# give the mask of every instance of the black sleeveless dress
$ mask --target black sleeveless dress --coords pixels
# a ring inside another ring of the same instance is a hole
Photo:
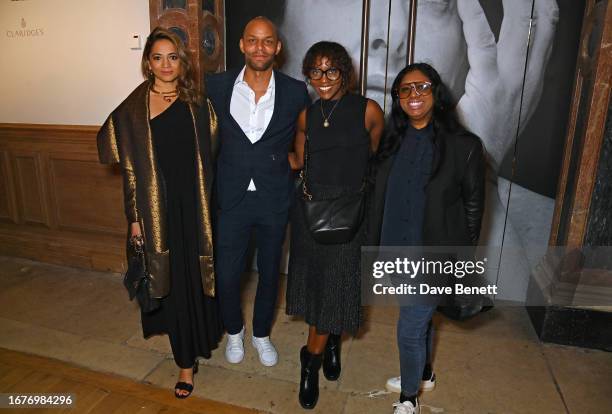
[[[313,240],[306,226],[301,202],[297,199],[291,210],[291,244],[287,285],[286,314],[303,316],[308,324],[316,326],[318,333],[340,334],[344,331],[355,334],[361,324],[362,318],[360,284],[360,249],[365,239],[365,221],[355,236],[349,243],[333,245],[322,245]],[[314,199],[333,198],[358,191],[365,175],[370,154],[370,138],[365,126],[365,113],[368,99],[358,95],[348,94],[343,96],[329,118],[329,126],[324,128],[320,101],[316,101],[307,111],[307,132],[309,143],[308,173],[307,180],[309,190]],[[323,112],[328,115],[337,101],[323,101]],[[295,196],[300,197],[300,189]]]
[[[162,113],[150,121],[156,158],[164,179],[167,210],[167,228],[170,265],[170,294],[162,299],[161,308],[151,313],[141,313],[143,333],[146,338],[152,335],[164,333],[168,334],[175,361],[180,368],[191,368],[197,357],[210,358],[212,349],[217,348],[222,332],[216,300],[203,294],[198,255],[197,216],[197,202],[195,142],[195,135],[192,116],[187,104],[177,99],[173,104]]]

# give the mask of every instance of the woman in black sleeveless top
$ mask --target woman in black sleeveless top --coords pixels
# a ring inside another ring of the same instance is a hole
[[[352,79],[353,69],[351,59],[343,46],[333,42],[318,42],[310,48],[303,61],[303,72],[320,98],[299,115],[295,144],[295,152],[290,154],[292,169],[303,169],[305,140],[308,136],[306,178],[309,192],[315,199],[330,199],[359,192],[367,171],[369,158],[376,151],[384,123],[383,113],[376,102],[348,92]],[[327,379],[336,380],[340,374],[340,336],[344,331],[355,335],[361,323],[360,284],[360,248],[364,241],[366,227],[363,222],[351,241],[341,244],[319,244],[311,236],[305,222],[302,204],[296,201],[291,214],[291,247],[287,291],[286,314],[303,316],[309,327],[308,344],[301,349],[300,357],[302,366],[299,400],[303,408],[314,408],[318,397],[318,371],[323,360],[324,373]],[[300,187],[297,197],[302,196]]]

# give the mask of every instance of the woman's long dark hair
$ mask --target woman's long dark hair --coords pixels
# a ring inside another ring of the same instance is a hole
[[[413,71],[417,70],[424,74],[432,83],[432,93],[434,105],[433,109],[434,147],[440,157],[443,150],[443,144],[436,139],[440,131],[455,134],[467,131],[459,122],[450,92],[441,79],[437,71],[430,65],[426,63],[414,63],[407,66],[398,73],[392,85],[392,108],[387,124],[386,130],[381,143],[377,158],[382,161],[395,153],[398,149],[402,138],[410,125],[410,119],[401,107],[398,92],[399,86],[405,75]]]

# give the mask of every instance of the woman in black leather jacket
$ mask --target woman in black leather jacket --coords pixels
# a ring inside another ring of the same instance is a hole
[[[483,213],[486,163],[483,146],[479,138],[465,129],[458,121],[448,90],[433,67],[422,62],[406,66],[397,76],[392,87],[392,109],[385,137],[381,143],[374,196],[374,216],[371,222],[372,244],[388,246],[475,246],[478,241]],[[435,377],[431,365],[431,344],[432,330],[431,319],[437,304],[427,303],[401,307],[398,325],[401,377],[391,378],[386,387],[393,391],[401,391],[400,401],[394,404],[396,414],[419,413],[417,397],[419,390],[431,390],[435,385]]]

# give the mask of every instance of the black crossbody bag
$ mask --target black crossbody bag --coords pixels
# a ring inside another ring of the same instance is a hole
[[[300,173],[302,192],[301,199],[307,228],[315,241],[322,244],[342,244],[351,241],[354,237],[364,219],[365,211],[365,198],[369,174],[367,174],[359,191],[355,193],[342,196],[336,198],[320,200],[314,200],[308,189],[307,180],[308,175],[309,141],[308,134],[306,134],[304,168]]]

